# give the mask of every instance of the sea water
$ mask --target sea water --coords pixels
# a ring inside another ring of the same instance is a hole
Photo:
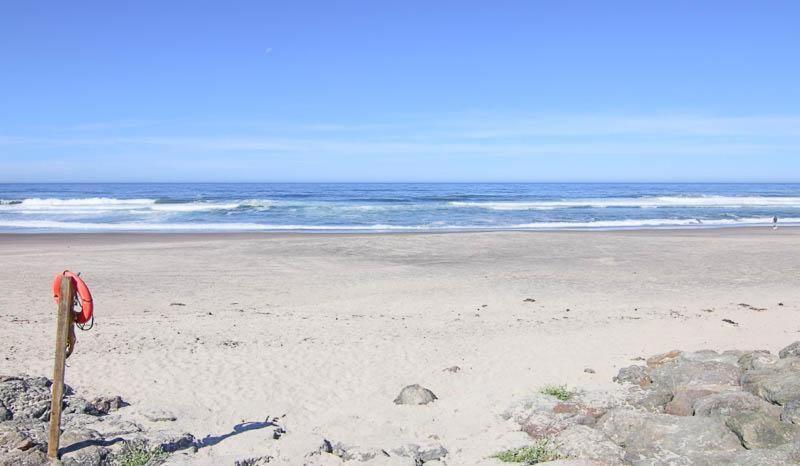
[[[775,215],[781,225],[800,224],[800,184],[574,184],[458,183],[230,184],[0,184],[0,232],[198,231],[235,231],[374,232],[407,231],[685,228],[771,225]]]

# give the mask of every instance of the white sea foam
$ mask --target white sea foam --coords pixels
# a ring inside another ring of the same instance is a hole
[[[604,198],[544,201],[474,202],[465,202],[457,201],[448,203],[454,207],[478,208],[502,211],[525,210],[551,210],[569,208],[602,208],[617,207],[640,208],[691,207],[743,208],[748,207],[769,207],[800,208],[800,197],[734,196],[661,196],[657,197],[625,198]]]
[[[273,205],[273,201],[262,199],[255,199],[225,202],[201,201],[176,202],[172,203],[160,203],[155,199],[80,198],[80,199],[31,198],[20,201],[6,201],[0,202],[0,212],[9,212],[27,214],[101,214],[111,212],[129,212],[138,214],[150,212],[176,212],[198,212],[220,210],[232,210],[240,208],[254,208],[260,210],[268,209]]]
[[[289,225],[246,223],[152,223],[142,222],[108,223],[72,222],[41,220],[0,220],[0,229],[80,231],[210,231],[380,231],[442,231],[465,230],[579,230],[602,229],[612,230],[621,229],[680,228],[747,226],[766,226],[772,224],[772,218],[747,218],[743,219],[721,219],[704,221],[688,219],[619,220],[587,222],[549,222],[503,225],[450,225],[439,222],[427,225],[410,225],[406,226],[378,224],[370,225]],[[800,225],[800,218],[788,218],[780,220],[782,225]]]

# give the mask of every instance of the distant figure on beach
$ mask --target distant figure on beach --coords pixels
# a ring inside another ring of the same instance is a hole
[[[778,228],[778,218],[779,217],[775,216],[773,218],[773,230],[777,230]]]

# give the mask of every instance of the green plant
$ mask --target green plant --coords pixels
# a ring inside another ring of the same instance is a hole
[[[153,466],[158,465],[164,462],[169,455],[159,446],[152,447],[146,440],[134,440],[132,441],[126,441],[120,451],[113,455],[112,464],[118,466]]]
[[[567,387],[566,385],[548,385],[541,388],[540,391],[541,394],[552,396],[556,398],[561,401],[566,401],[570,399],[574,396],[575,392]]]
[[[491,456],[503,462],[510,463],[523,463],[526,465],[532,465],[549,461],[553,461],[564,457],[558,453],[556,444],[550,438],[542,438],[532,445],[504,451]]]

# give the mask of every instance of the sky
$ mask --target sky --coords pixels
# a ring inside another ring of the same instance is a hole
[[[800,181],[800,1],[628,1],[427,1],[211,2],[195,1],[0,2],[0,182],[193,181]]]

